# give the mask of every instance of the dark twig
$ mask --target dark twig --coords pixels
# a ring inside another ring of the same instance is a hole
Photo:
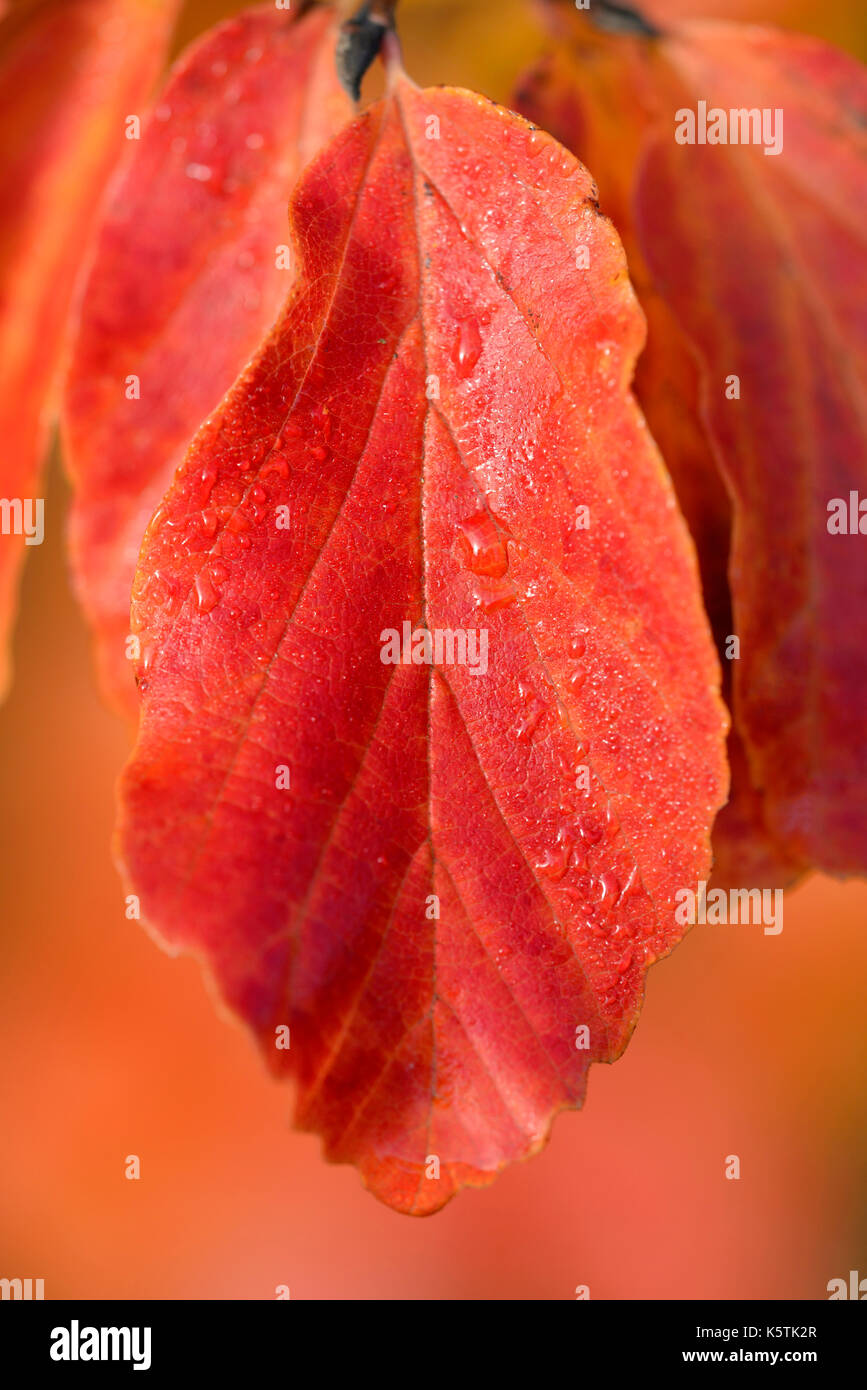
[[[380,51],[386,33],[394,27],[393,18],[397,0],[369,0],[341,27],[336,50],[336,61],[339,80],[354,101],[359,101],[363,78]]]
[[[609,32],[656,38],[662,37],[662,31],[632,6],[618,3],[614,0],[590,0],[589,13],[596,27]]]

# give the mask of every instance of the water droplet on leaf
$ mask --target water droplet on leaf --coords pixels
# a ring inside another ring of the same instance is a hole
[[[195,584],[196,604],[199,612],[205,614],[213,610],[219,601],[219,594],[206,573],[202,571],[196,577]]]
[[[458,376],[465,378],[469,377],[473,371],[478,361],[482,351],[482,343],[478,320],[474,317],[470,317],[462,321],[459,326],[457,339],[453,353],[453,358],[457,371]]]
[[[495,523],[488,512],[477,512],[461,523],[462,535],[461,546],[470,569],[476,573],[488,575],[499,578],[505,574],[508,568],[508,557],[506,548]]]

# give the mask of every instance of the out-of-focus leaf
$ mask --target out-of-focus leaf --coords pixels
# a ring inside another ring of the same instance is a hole
[[[260,353],[198,436],[145,537],[133,598],[143,704],[138,745],[122,780],[121,854],[145,919],[170,946],[199,954],[228,1004],[253,1028],[274,1068],[298,1078],[297,1123],[323,1134],[330,1159],[355,1162],[375,1194],[402,1212],[433,1212],[462,1185],[488,1183],[503,1165],[540,1149],[557,1110],[582,1103],[589,1063],[618,1056],[637,1018],[646,968],[680,938],[674,895],[708,870],[710,823],[726,792],[725,719],[692,547],[665,470],[628,388],[644,333],[617,236],[595,208],[588,173],[554,141],[482,98],[453,88],[420,91],[399,77],[391,95],[341,134],[308,168],[293,197],[292,222],[302,261],[293,298]],[[418,663],[387,660],[411,631]]]
[[[94,629],[103,684],[114,704],[132,717],[138,711],[128,637],[131,584],[143,533],[196,429],[240,373],[271,324],[293,281],[293,260],[288,247],[287,199],[301,167],[351,115],[351,105],[338,86],[334,63],[335,27],[332,10],[318,7],[299,18],[271,6],[254,9],[210,33],[183,58],[159,98],[135,154],[113,193],[84,292],[64,409],[64,452],[76,486],[70,537],[78,589]],[[208,513],[202,525],[217,525]]]
[[[867,496],[864,399],[867,287],[864,222],[854,210],[867,203],[867,89],[862,67],[818,42],[765,30],[696,22],[655,41],[601,36],[561,6],[551,7],[561,27],[556,51],[522,84],[517,104],[600,170],[602,205],[623,232],[630,268],[650,323],[648,347],[636,377],[637,393],[678,488],[699,547],[708,603],[722,651],[730,634],[740,638],[740,658],[731,661],[731,700],[741,749],[733,747],[733,804],[719,819],[716,848],[722,874],[735,874],[739,848],[766,881],[786,882],[810,864],[838,874],[867,869],[867,651],[851,612],[867,608],[867,575],[862,536],[828,534],[828,503],[855,490]],[[781,151],[770,156],[757,144],[678,144],[676,113],[699,107],[780,112]],[[731,626],[726,615],[726,583],[734,606]],[[740,399],[731,399],[733,375],[740,380]]]
[[[820,6],[813,0],[636,0],[636,7],[661,27],[667,27],[685,20],[703,19],[735,21],[752,24],[772,24],[814,35],[847,48],[863,57],[867,51],[867,28],[864,9],[856,0],[824,0]]]
[[[126,117],[138,113],[160,69],[177,5],[173,0],[46,0],[12,10],[0,24],[0,407],[0,494],[11,506],[0,536],[0,694],[6,690],[9,674],[7,647],[26,542],[20,526],[30,523],[33,542],[37,544],[39,471],[55,409],[67,319],[76,274],[87,250],[104,184],[126,148]]]

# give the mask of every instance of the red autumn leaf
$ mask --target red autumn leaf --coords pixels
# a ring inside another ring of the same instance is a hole
[[[352,109],[337,80],[334,59],[336,32],[331,8],[318,8],[299,19],[270,5],[246,12],[205,36],[179,63],[112,198],[85,290],[64,406],[65,453],[76,489],[70,539],[78,590],[95,631],[103,683],[115,705],[134,717],[138,705],[128,653],[130,592],[142,535],[193,435],[251,357],[286,296],[293,276],[285,208],[300,167],[350,117]]]
[[[628,389],[643,332],[617,235],[597,213],[587,172],[552,140],[479,96],[453,89],[417,90],[401,75],[389,96],[343,132],[306,170],[290,211],[301,262],[295,295],[257,357],[198,436],[144,539],[132,616],[142,640],[140,740],[123,777],[120,851],[143,916],[171,948],[193,951],[207,964],[225,1001],[254,1029],[273,1068],[297,1077],[297,1124],[322,1133],[330,1159],[355,1162],[374,1193],[401,1212],[426,1213],[543,1145],[555,1112],[582,1103],[589,1063],[618,1056],[637,1018],[646,968],[683,934],[674,917],[675,893],[707,872],[710,823],[726,791],[723,709],[692,548],[659,457]],[[408,627],[420,659],[439,633],[439,664],[388,664]],[[446,634],[465,634],[467,662],[450,660]],[[592,248],[592,271],[576,267],[580,244]],[[200,521],[203,507],[219,519],[215,536]]]
[[[854,211],[867,199],[867,85],[862,67],[813,39],[719,24],[686,25],[657,40],[602,36],[553,5],[560,28],[556,52],[522,86],[518,104],[600,171],[602,205],[624,234],[630,269],[649,320],[649,341],[636,378],[636,391],[669,466],[702,555],[705,589],[721,649],[730,633],[740,638],[740,658],[731,662],[733,796],[714,833],[718,877],[732,881],[747,869],[765,881],[787,881],[809,865],[843,874],[867,869],[867,654],[849,614],[867,604],[867,571],[858,537],[828,534],[829,502],[867,492],[863,394],[867,309],[864,224]],[[699,101],[709,110],[770,112],[767,144],[773,148],[778,110],[782,149],[768,156],[762,144],[681,144],[675,139],[677,112],[691,110],[700,122]],[[730,585],[733,625],[726,620],[726,582]],[[725,481],[731,502],[720,492],[717,471]]]
[[[0,244],[0,494],[9,506],[0,537],[0,696],[6,692],[9,676],[7,646],[14,613],[19,572],[28,544],[39,543],[39,473],[55,411],[67,319],[75,276],[87,248],[104,183],[126,146],[124,119],[140,107],[159,71],[177,5],[173,0],[47,0],[9,13],[0,24]]]

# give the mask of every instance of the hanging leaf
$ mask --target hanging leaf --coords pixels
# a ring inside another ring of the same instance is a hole
[[[270,6],[249,11],[209,33],[182,58],[159,99],[133,159],[114,191],[85,290],[65,402],[64,443],[76,490],[70,533],[78,590],[94,629],[104,687],[115,705],[133,718],[137,711],[129,635],[130,592],[142,535],[192,437],[252,355],[288,293],[294,274],[286,211],[289,193],[303,164],[352,114],[337,81],[334,60],[336,32],[332,9],[316,8],[299,18]]]
[[[4,505],[0,543],[0,695],[5,694],[9,682],[8,641],[15,610],[19,573],[28,546],[41,543],[46,525],[44,498],[38,498],[40,471],[54,417],[68,313],[76,274],[87,250],[104,184],[129,143],[125,137],[160,70],[177,5],[171,0],[46,0],[10,11],[0,23],[0,331],[0,492]]]
[[[650,324],[648,346],[636,379],[637,393],[670,467],[702,557],[706,597],[731,680],[733,796],[714,833],[720,876],[731,881],[748,866],[764,882],[786,882],[809,865],[840,874],[867,869],[867,654],[849,614],[867,602],[863,538],[829,531],[833,499],[867,498],[863,393],[867,307],[864,222],[853,213],[867,196],[867,85],[862,67],[814,40],[721,24],[686,25],[657,40],[601,36],[561,6],[552,6],[560,35],[555,53],[522,84],[517,104],[605,174],[600,197],[624,235],[630,268]],[[726,616],[727,584],[734,617]]]
[[[143,709],[138,744],[122,781],[121,853],[144,918],[171,948],[196,952],[226,1001],[254,1029],[274,1069],[297,1077],[297,1124],[322,1133],[329,1158],[356,1163],[373,1192],[399,1211],[435,1211],[463,1184],[488,1183],[503,1165],[540,1149],[557,1109],[582,1103],[589,1063],[619,1055],[637,1018],[646,967],[676,943],[675,894],[707,873],[710,823],[726,792],[723,709],[692,548],[664,468],[628,389],[644,333],[615,232],[598,214],[588,173],[551,139],[480,97],[455,89],[418,90],[400,75],[388,97],[345,130],[306,170],[290,213],[301,262],[294,296],[261,351],[197,437],[145,538],[133,595]]]

